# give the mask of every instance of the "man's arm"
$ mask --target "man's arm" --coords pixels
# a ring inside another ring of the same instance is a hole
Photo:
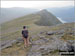
[[[22,30],[22,33],[21,33],[24,40],[23,32]]]

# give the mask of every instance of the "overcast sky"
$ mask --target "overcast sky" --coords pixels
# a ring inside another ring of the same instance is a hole
[[[70,6],[74,6],[74,1],[1,1],[1,8],[5,8],[18,7],[30,8],[41,9],[54,7],[63,7]]]

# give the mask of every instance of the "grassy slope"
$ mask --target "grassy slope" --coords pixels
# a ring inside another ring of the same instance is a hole
[[[28,26],[28,30],[30,31],[30,35],[34,33],[34,32],[38,32],[39,29],[39,31],[43,28],[45,27],[43,26],[40,27],[37,25],[33,23],[38,20],[40,17],[39,15],[35,15],[31,14],[32,15],[25,16],[11,21],[1,24],[1,38],[2,36],[1,40],[10,40],[11,38],[11,40],[16,38],[21,37],[21,32],[22,28],[24,25]],[[32,33],[31,34],[31,32],[32,32]]]
[[[62,24],[62,25],[58,25],[58,26],[50,26],[49,28],[48,26],[38,26],[38,25],[34,24],[35,21],[39,20],[41,18],[39,15],[33,15],[32,13],[31,15],[25,16],[24,17],[20,17],[20,18],[1,24],[1,38],[0,38],[0,41],[13,40],[20,37],[21,38],[21,30],[22,30],[22,28],[25,25],[28,26],[28,30],[29,30],[29,38],[30,36],[38,34],[39,32],[47,30],[46,31],[50,31],[51,30],[55,31],[55,30],[60,30],[65,28],[74,28],[74,23],[69,23],[69,24]],[[14,53],[14,56],[21,55],[23,54],[23,55],[26,55],[26,52],[28,51],[28,49],[26,49],[24,51],[23,46],[24,44],[21,44],[21,46],[13,45],[12,47],[9,48],[6,48],[6,49],[2,50],[2,55],[5,55],[6,56],[6,54],[10,54],[10,55],[13,55],[13,53]],[[18,54],[14,53],[15,51],[18,51]],[[66,32],[68,32],[67,30]],[[70,30],[70,31],[72,31]],[[66,36],[66,35],[65,35]],[[30,47],[29,47],[30,48]],[[8,50],[9,50],[9,51]],[[8,51],[8,52],[7,52]]]
[[[41,15],[41,18],[36,22],[34,22],[38,25],[43,26],[50,26],[58,24],[63,24],[60,22],[61,21],[57,19],[56,16],[55,16],[51,13],[46,10],[43,10],[38,13],[36,14]]]
[[[31,15],[25,16],[11,21],[1,24],[1,36],[0,41],[14,40],[15,39],[20,37],[21,39],[21,32],[22,28],[24,25],[28,26],[29,33],[29,37],[36,34],[42,30],[43,29],[45,29],[45,26],[40,26],[40,27],[37,25],[33,23],[38,20],[40,17],[41,16],[35,15],[35,17],[32,13]],[[13,55],[14,52],[14,55],[14,56],[18,56],[17,55],[15,52],[18,52],[20,54],[17,54],[21,56],[23,54],[25,56],[27,52],[27,51],[30,47],[29,48],[24,50],[23,48],[24,44],[19,45],[21,46],[13,45],[12,47],[4,49],[5,50],[2,50],[1,54],[5,56],[8,55]],[[9,50],[8,52],[6,51]]]

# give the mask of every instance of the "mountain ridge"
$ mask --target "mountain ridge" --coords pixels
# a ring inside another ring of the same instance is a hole
[[[1,12],[0,19],[1,17],[0,22],[1,20],[0,24],[1,23],[15,19],[21,17],[35,12],[38,11],[37,9],[25,8],[14,7],[12,8],[1,8]],[[7,19],[7,20],[6,21],[6,19]]]
[[[59,19],[55,17],[57,16],[55,16],[51,13],[49,12],[45,9],[34,13],[32,13],[27,15],[13,20],[9,21],[8,20],[8,24],[10,22],[10,23],[14,21],[15,21],[16,24],[18,21],[27,20],[31,20],[31,18],[33,22],[34,21],[35,24],[38,25],[43,26],[47,26],[59,24],[62,23],[58,20]],[[33,19],[34,19],[35,20],[33,20]],[[16,20],[17,20],[17,21],[16,22]]]
[[[1,14],[0,17],[1,19],[0,19],[0,25],[1,23],[8,21],[18,18],[18,16],[20,17],[21,16],[21,17],[24,16],[29,13],[30,14],[31,11],[35,12],[35,11],[38,12],[39,10],[38,9],[34,9],[34,8],[22,8],[22,7],[5,8],[3,9],[1,8]],[[61,8],[44,8],[46,9],[57,17],[61,18],[61,20],[65,21],[66,23],[69,23],[69,22],[74,22],[75,20],[74,20],[75,16],[74,16],[74,6],[62,7]],[[17,10],[17,12],[15,12],[14,10]],[[13,14],[13,12],[16,14]],[[70,19],[73,19],[73,20],[70,20]],[[17,18],[16,15],[17,15]],[[13,8],[15,8],[13,9]],[[25,11],[27,11],[25,12]],[[6,19],[8,19],[6,20]],[[12,10],[11,10],[12,9]],[[26,10],[25,9],[26,9]],[[35,14],[35,13],[34,14]]]
[[[58,18],[51,13],[49,12],[45,9],[43,10],[42,10],[35,14],[42,16],[41,17],[41,19],[39,21],[35,22],[35,24],[40,25],[41,24],[43,26],[47,26],[51,25],[60,24],[61,22]]]

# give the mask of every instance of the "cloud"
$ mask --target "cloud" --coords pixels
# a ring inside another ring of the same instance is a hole
[[[41,9],[53,7],[63,7],[70,6],[74,6],[74,1],[1,1],[1,8],[7,8],[14,7],[18,7],[31,8]]]

